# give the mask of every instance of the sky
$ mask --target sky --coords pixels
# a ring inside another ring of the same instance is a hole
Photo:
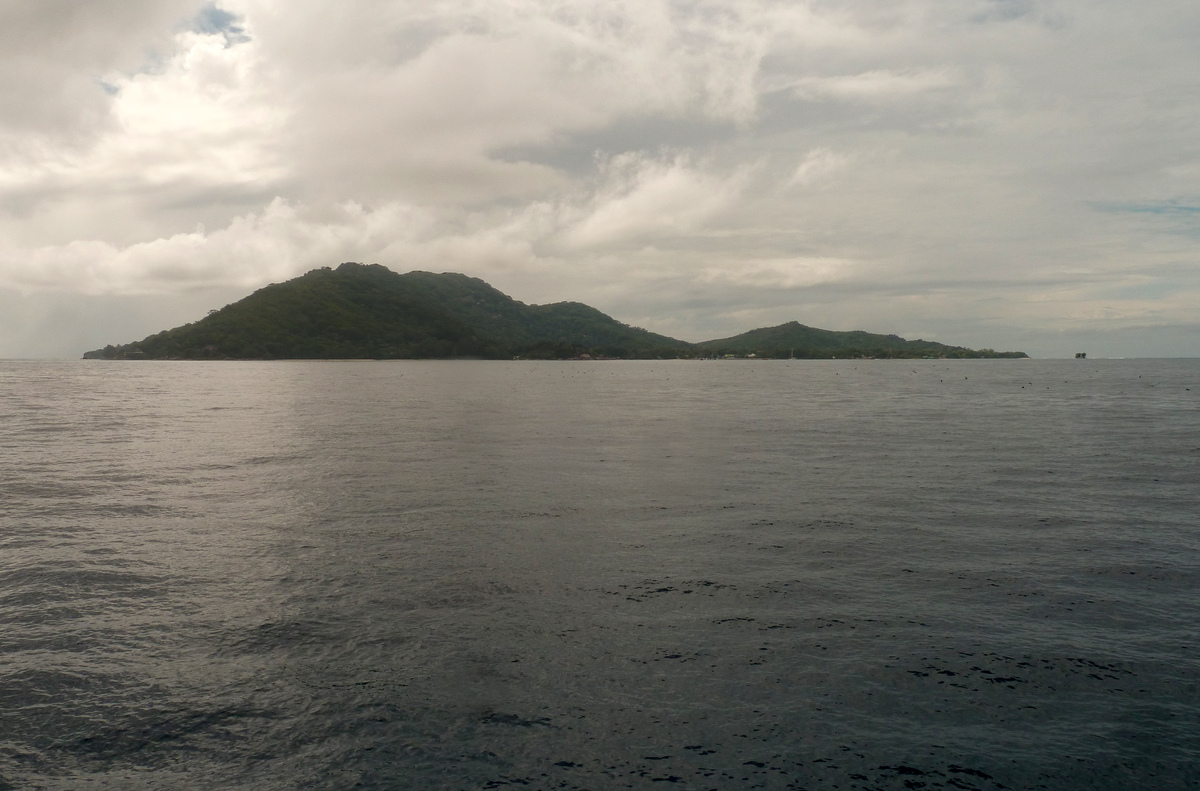
[[[792,320],[832,330],[858,329],[1045,356],[1200,356],[1200,4],[1192,0],[603,0],[219,0],[0,0],[0,357],[70,357],[194,320],[269,283],[345,261],[477,276],[525,303],[581,300],[631,324],[695,342]]]

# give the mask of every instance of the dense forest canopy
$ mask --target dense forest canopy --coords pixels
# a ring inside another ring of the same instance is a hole
[[[455,273],[411,272],[403,275],[379,265],[345,263],[335,268],[320,268],[283,283],[270,285],[197,321],[128,344],[91,351],[83,356],[95,359],[295,359],[512,358],[561,359],[588,356],[594,358],[693,358],[717,356],[763,357],[1024,357],[1024,353],[969,349],[920,340],[910,341],[891,335],[821,330],[792,322],[776,327],[757,329],[735,337],[692,344],[627,325],[593,308],[575,301],[531,306],[513,299],[479,279]]]

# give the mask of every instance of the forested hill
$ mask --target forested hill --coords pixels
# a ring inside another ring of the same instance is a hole
[[[85,353],[87,359],[259,359],[525,358],[558,359],[580,356],[634,358],[700,357],[722,355],[770,357],[929,356],[1025,356],[1020,353],[997,353],[859,332],[835,332],[805,327],[794,322],[721,340],[692,344],[626,325],[589,306],[574,301],[532,306],[512,299],[481,280],[454,273],[411,272],[402,275],[382,266],[345,263],[334,269],[325,267],[285,282],[266,287],[195,322],[152,335],[140,341]]]
[[[976,350],[924,340],[907,340],[896,335],[875,334],[862,331],[839,332],[809,327],[794,321],[777,326],[757,329],[732,337],[701,342],[697,347],[719,354],[750,355],[779,358],[794,357],[812,358],[847,357],[926,357],[969,358],[992,357],[1023,358],[1028,356],[1022,352],[997,352],[990,349]]]
[[[625,325],[591,307],[571,302],[532,306],[516,301],[481,280],[454,273],[412,272],[400,275],[382,266],[346,263],[334,269],[324,267],[283,283],[270,285],[199,320],[122,346],[110,346],[85,354],[89,358],[144,359],[247,359],[448,358],[459,357],[510,358],[514,356],[561,358],[587,353],[618,357],[653,357],[685,355],[691,344]]]

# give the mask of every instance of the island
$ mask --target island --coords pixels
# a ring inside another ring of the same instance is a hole
[[[574,359],[759,358],[943,358],[1026,357],[1025,353],[981,350],[863,332],[839,332],[808,327],[797,322],[757,329],[729,338],[690,343],[624,324],[596,309],[574,301],[532,306],[511,298],[480,279],[461,274],[414,271],[402,275],[380,265],[348,262],[334,268],[325,266],[288,281],[267,286],[192,323],[151,335],[141,340],[86,352],[84,359],[264,360],[277,359]]]

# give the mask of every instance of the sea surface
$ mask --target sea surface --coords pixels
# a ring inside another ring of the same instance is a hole
[[[0,362],[0,789],[326,790],[361,789],[1200,789],[1200,360],[780,361],[591,362]]]

